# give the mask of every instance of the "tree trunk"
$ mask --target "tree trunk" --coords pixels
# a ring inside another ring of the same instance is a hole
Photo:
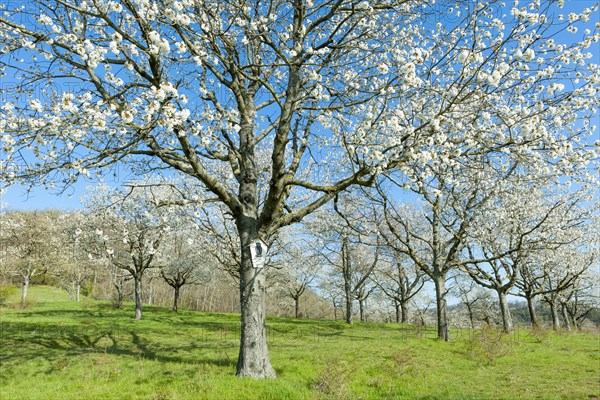
[[[560,328],[560,321],[558,313],[556,301],[555,299],[550,299],[552,300],[548,302],[550,307],[552,319],[552,323],[553,329],[554,331],[558,331]]]
[[[530,317],[531,326],[534,327],[538,327],[539,325],[538,326],[537,316],[534,303],[533,298],[530,294],[526,298],[528,306],[528,309]]]
[[[119,309],[122,309],[123,307],[123,295],[121,291],[118,291],[117,305],[115,306]]]
[[[134,289],[135,291],[135,320],[141,320],[142,318],[142,282],[141,277],[134,277],[134,281],[135,285]]]
[[[438,334],[438,340],[450,341],[450,336],[448,318],[447,304],[446,297],[445,276],[441,276],[434,280],[435,285],[436,295],[437,316]]]
[[[336,322],[338,318],[337,313],[337,306],[334,300],[333,302],[332,300],[334,312],[334,319]]]
[[[513,324],[507,298],[507,294],[501,290],[497,290],[499,298],[500,309],[503,323],[503,331],[506,333],[511,333],[513,330]]]
[[[22,289],[22,297],[21,306],[24,307],[26,306],[28,291],[30,281],[30,277],[29,270],[28,272],[24,278]]]
[[[401,321],[401,307],[400,302],[399,302],[396,300],[394,300],[395,314],[395,319],[396,323],[400,323]]]
[[[403,301],[400,303],[401,307],[401,323],[408,323],[409,321],[408,301]]]
[[[154,291],[153,280],[151,277],[148,282],[147,290],[148,294],[148,297],[147,304],[152,305],[153,305],[154,301]]]
[[[263,268],[259,269],[253,267],[250,246],[257,237],[255,219],[245,217],[242,221],[238,222],[238,231],[240,235],[241,248],[241,260],[242,270],[240,274],[241,329],[240,346],[237,368],[237,376],[241,377],[264,378],[275,378],[276,374],[270,363],[267,341],[265,300],[266,294],[266,275]]]
[[[473,304],[472,304],[468,301],[464,303],[467,308],[470,322],[470,326],[472,330],[473,329],[475,328],[475,320],[473,308]]]
[[[295,318],[298,319],[300,315],[300,296],[296,296],[298,297],[294,297],[295,305]]]
[[[561,308],[562,317],[565,325],[565,327],[568,332],[572,332],[571,321],[570,323],[570,318],[567,311],[566,306],[563,304]]]
[[[345,288],[346,312],[345,319],[347,324],[352,324],[353,322],[353,318],[352,311],[353,305],[352,292],[349,284],[345,284]]]
[[[76,302],[80,302],[80,297],[81,285],[82,284],[78,283],[76,285],[76,295],[75,293]]]
[[[359,317],[361,322],[365,322],[365,318],[364,307],[365,309],[364,299],[360,299],[358,300],[359,306]]]
[[[178,305],[180,292],[180,288],[179,286],[175,286],[174,289],[174,296],[173,307],[173,311],[177,313],[178,311]]]

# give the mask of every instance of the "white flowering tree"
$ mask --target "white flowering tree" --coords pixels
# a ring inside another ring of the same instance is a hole
[[[514,177],[502,182],[502,188],[492,201],[485,205],[470,234],[471,238],[466,250],[464,269],[474,281],[483,287],[495,291],[498,297],[504,332],[513,331],[512,319],[508,304],[508,295],[518,280],[527,256],[536,251],[553,251],[577,237],[576,227],[583,222],[586,214],[576,205],[582,199],[578,193],[569,193],[572,200],[549,191],[547,187],[529,184],[522,178],[518,179]]]
[[[414,296],[418,294],[425,284],[425,273],[420,269],[405,256],[399,252],[395,251],[391,251],[391,255],[388,256],[386,262],[381,264],[376,270],[372,279],[380,290],[390,299],[393,301],[394,305],[397,323],[409,323],[409,305]]]
[[[0,254],[3,273],[10,276],[16,276],[22,279],[21,285],[22,289],[21,304],[24,308],[27,304],[28,290],[33,277],[48,273],[54,273],[65,259],[65,255],[63,251],[64,238],[61,229],[67,219],[57,211],[49,211],[7,211],[0,214],[1,223],[0,236]]]
[[[60,268],[59,279],[63,287],[71,299],[78,302],[80,301],[81,290],[85,282],[89,279],[93,272],[99,265],[90,255],[90,251],[94,250],[96,240],[91,234],[89,226],[91,218],[83,212],[79,211],[66,213],[62,218],[64,222],[62,229],[63,241],[62,246],[62,250],[64,261]]]
[[[284,238],[285,242],[282,244],[279,256],[272,259],[272,264],[278,271],[276,279],[278,280],[284,296],[289,296],[294,302],[294,312],[295,318],[301,318],[300,301],[303,295],[313,282],[317,278],[322,267],[320,263],[321,259],[315,251],[314,241],[305,236],[304,238],[300,236]]]
[[[594,227],[580,210],[576,212],[568,209],[567,205],[561,204],[562,208],[554,219],[554,223],[545,229],[546,235],[551,234],[553,238],[546,241],[546,245],[531,249],[525,248],[519,256],[522,261],[512,294],[526,299],[531,325],[535,327],[539,326],[539,322],[536,309],[536,300],[541,298],[548,303],[551,313],[553,328],[557,330],[560,326],[558,312],[559,302],[573,292],[587,274],[598,260],[598,252],[594,242],[589,243],[589,236],[594,237]]]
[[[208,250],[199,252],[198,249],[207,249],[208,246],[205,239],[198,234],[198,230],[188,226],[178,228],[176,232],[171,232],[164,240],[162,246],[162,266],[160,273],[165,282],[173,288],[174,294],[172,311],[178,312],[179,301],[181,288],[185,285],[190,285],[209,282],[210,271],[216,262],[210,258]]]
[[[308,231],[318,239],[313,245],[323,264],[330,267],[330,279],[335,279],[342,288],[344,295],[346,323],[353,324],[354,299],[358,301],[360,321],[364,321],[366,300],[376,288],[371,278],[375,269],[380,262],[381,249],[376,225],[373,222],[372,209],[366,201],[355,193],[350,193],[346,196],[336,197],[332,209],[323,209],[305,224]]]
[[[511,173],[512,169],[496,176],[485,171],[483,162],[480,170],[474,171],[468,168],[455,168],[443,163],[426,167],[414,166],[413,172],[402,186],[407,188],[420,197],[419,205],[398,204],[387,200],[388,194],[380,189],[380,200],[383,211],[381,231],[388,247],[408,258],[431,279],[435,287],[438,334],[438,339],[450,341],[450,334],[447,301],[448,288],[446,284],[463,261],[461,254],[468,242],[473,225],[481,214],[482,208],[494,193],[499,180]],[[400,183],[391,178],[394,184]]]
[[[573,328],[582,329],[582,324],[592,311],[597,310],[600,304],[600,296],[597,289],[597,283],[600,278],[597,269],[589,268],[576,278],[569,287],[559,293],[558,297],[561,307],[561,311],[566,329],[571,332]]]
[[[102,256],[107,258],[113,266],[127,273],[134,282],[135,316],[138,320],[142,318],[142,287],[143,279],[149,269],[159,267],[157,262],[160,258],[159,249],[166,233],[177,226],[179,222],[177,216],[173,209],[180,209],[176,206],[168,206],[160,207],[161,202],[170,201],[172,192],[163,186],[145,185],[136,184],[125,190],[115,189],[104,184],[100,184],[90,192],[89,196],[86,200],[86,205],[90,212],[94,214],[98,223],[94,230],[98,241],[104,249]]]
[[[352,185],[368,185],[379,171],[403,166],[407,160],[426,163],[435,158],[444,162],[491,149],[529,159],[561,157],[564,170],[575,169],[593,157],[576,138],[589,132],[599,76],[598,69],[588,68],[588,48],[598,37],[594,27],[579,32],[576,40],[562,40],[562,32],[576,32],[594,10],[571,14],[563,20],[554,4],[533,2],[512,7],[496,1],[467,2],[459,6],[404,0],[263,1],[169,0],[32,0],[0,16],[0,67],[9,86],[8,101],[1,106],[0,128],[5,154],[1,167],[5,183],[22,182],[57,187],[119,162],[135,164],[138,172],[163,168],[195,178],[233,215],[239,236],[242,269],[240,284],[242,330],[237,375],[261,378],[275,376],[267,351],[264,304],[264,273],[252,267],[250,246],[258,237],[265,241],[281,227],[297,222]]]

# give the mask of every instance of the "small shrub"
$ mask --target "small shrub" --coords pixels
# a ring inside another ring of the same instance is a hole
[[[16,293],[17,289],[16,287],[12,286],[0,286],[0,306],[5,306],[7,303],[8,299]]]
[[[530,330],[530,334],[533,339],[538,343],[543,343],[548,338],[549,332],[548,330],[541,327],[537,325],[534,325]]]
[[[92,282],[90,282],[90,283],[82,285],[80,291],[80,295],[88,297],[86,296],[88,296],[94,292],[94,286]]]
[[[500,330],[490,326],[485,326],[480,329],[472,332],[471,337],[466,341],[465,350],[466,354],[471,358],[479,361],[483,361],[485,364],[490,365],[494,363],[496,359],[506,356],[511,352],[512,348],[511,342],[505,340],[506,334]]]
[[[423,337],[425,333],[426,327],[422,319],[415,317],[412,321],[413,332],[415,338],[419,339],[423,338]]]
[[[408,348],[400,352],[396,352],[391,355],[391,365],[389,371],[393,378],[396,378],[405,375],[414,375],[420,372],[419,368],[418,361],[415,356],[413,349]]]
[[[323,367],[315,379],[314,388],[317,392],[328,397],[341,400],[350,398],[349,397],[347,385],[356,368],[343,362],[339,357],[333,357],[328,359]]]

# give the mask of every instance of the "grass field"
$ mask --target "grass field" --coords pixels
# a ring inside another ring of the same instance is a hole
[[[108,303],[86,300],[79,303],[70,302],[66,293],[50,287],[32,287],[31,292],[32,306],[24,310],[10,304],[0,310],[0,399],[240,399],[494,399],[600,399],[600,336],[591,334],[562,335],[521,330],[511,336],[500,336],[494,331],[453,330],[453,343],[435,341],[433,328],[421,329],[406,325],[390,324],[358,324],[349,327],[340,322],[284,319],[269,319],[268,326],[272,362],[279,376],[276,380],[259,381],[234,378],[238,344],[238,316],[185,311],[175,314],[165,309],[146,307],[143,321],[133,321],[133,307],[129,304],[122,310],[113,309]],[[18,302],[18,293],[11,301]]]

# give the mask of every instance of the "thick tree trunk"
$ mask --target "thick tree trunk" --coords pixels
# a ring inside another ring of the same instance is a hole
[[[408,301],[403,301],[400,303],[401,307],[401,323],[408,323],[409,321]]]
[[[506,333],[511,333],[513,330],[513,324],[506,293],[499,289],[497,292],[498,293],[500,308],[503,324],[503,331]]]
[[[557,306],[556,300],[553,300],[548,302],[550,307],[551,312],[553,329],[554,331],[558,331],[560,328],[560,321]]]
[[[395,319],[396,323],[400,323],[401,321],[401,307],[400,302],[399,302],[396,300],[394,300],[395,314]]]
[[[539,325],[538,326],[537,316],[535,308],[534,300],[531,295],[526,297],[527,302],[530,319],[531,325],[533,327],[538,327]]]
[[[241,377],[264,378],[273,378],[277,375],[271,365],[267,343],[265,298],[266,294],[266,275],[263,268],[255,269],[252,262],[250,246],[257,237],[256,228],[256,219],[247,218],[237,224],[241,242],[241,257],[242,269],[240,275],[241,328],[240,348],[237,366],[237,376]]]
[[[435,284],[436,296],[437,314],[438,336],[438,340],[450,341],[450,337],[447,306],[446,296],[445,277],[444,276],[436,278],[434,282]]]
[[[141,277],[135,277],[134,280],[135,286],[134,286],[135,308],[135,320],[141,320],[142,318],[142,282]]]
[[[568,332],[572,332],[572,328],[570,318],[569,316],[565,305],[562,305],[561,308],[562,317],[565,325],[565,327]]]
[[[80,301],[80,297],[81,285],[82,284],[78,283],[76,285],[76,292],[75,296],[76,298],[76,302],[78,302]]]
[[[178,312],[178,305],[180,292],[180,288],[179,286],[175,286],[174,289],[174,293],[173,310],[174,312]]]
[[[347,324],[352,324],[353,322],[353,315],[352,311],[353,305],[353,299],[351,285],[346,279],[345,286],[345,292],[346,308],[345,313],[346,311],[345,320]]]
[[[335,302],[336,301],[331,302],[333,303],[334,315],[334,319],[336,322],[338,318],[337,313],[337,306]]]
[[[298,297],[294,297],[295,305],[295,317],[297,320],[300,316],[300,296],[296,296]]]

